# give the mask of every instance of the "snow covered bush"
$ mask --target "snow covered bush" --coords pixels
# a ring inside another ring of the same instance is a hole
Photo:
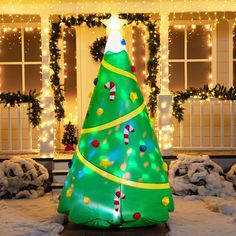
[[[222,168],[217,164],[208,157],[210,156],[204,155],[197,156],[191,155],[179,154],[176,161],[172,161],[170,165],[169,175],[169,179],[172,190],[175,194],[184,196],[187,195],[217,196],[225,196],[227,195],[232,196],[236,196],[236,192],[233,187],[233,184],[225,179],[225,176]]]
[[[5,160],[4,162],[0,163],[0,199],[13,198],[35,198],[43,195],[47,179],[48,181],[49,175],[47,170],[44,166],[29,158],[24,158],[16,157],[9,160]]]
[[[236,163],[235,163],[231,166],[230,170],[226,173],[226,178],[233,183],[234,188],[236,189]]]

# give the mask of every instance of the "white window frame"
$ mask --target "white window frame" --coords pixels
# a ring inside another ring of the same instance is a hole
[[[188,89],[188,80],[187,75],[188,71],[187,64],[189,62],[211,62],[211,75],[212,73],[211,83],[213,86],[216,85],[217,78],[216,69],[216,27],[215,27],[213,22],[212,21],[202,20],[200,23],[199,20],[195,21],[177,20],[176,21],[172,21],[170,22],[170,26],[180,25],[184,25],[184,59],[169,59],[168,61],[169,63],[176,62],[180,62],[184,63],[184,89]],[[212,29],[212,36],[211,34],[212,40],[212,46],[211,59],[188,59],[187,56],[187,28],[192,25],[209,25]]]
[[[41,59],[38,61],[25,61],[25,55],[24,51],[25,51],[24,33],[26,28],[28,28],[32,27],[33,29],[39,27],[40,22],[38,23],[26,23],[22,22],[24,23],[4,23],[0,24],[0,28],[2,29],[7,27],[20,29],[21,35],[21,52],[22,56],[21,61],[14,61],[0,62],[0,66],[5,65],[21,65],[21,70],[22,68],[21,74],[22,72],[22,78],[21,85],[22,93],[25,93],[26,91],[25,86],[26,88],[25,81],[26,81],[25,76],[25,66],[30,65],[42,65],[42,61]],[[7,90],[6,92],[8,92]]]

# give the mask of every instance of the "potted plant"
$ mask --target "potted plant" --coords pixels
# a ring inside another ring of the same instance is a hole
[[[66,145],[65,146],[65,151],[73,151],[74,149],[74,144],[77,144],[76,129],[75,125],[73,125],[70,121],[68,124],[64,125],[65,130],[63,136],[62,140],[62,144]]]

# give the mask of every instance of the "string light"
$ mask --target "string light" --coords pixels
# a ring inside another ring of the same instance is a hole
[[[44,62],[42,68],[43,84],[44,82],[43,96],[48,97],[52,96],[52,92],[50,88],[50,81],[48,78],[44,78],[47,73],[50,74],[50,70],[47,64],[47,61],[46,63]],[[168,86],[169,80],[168,76],[166,76],[168,73],[168,68],[166,67],[162,69],[161,74],[163,80],[162,81],[165,85],[162,84],[162,88],[168,92]],[[162,62],[162,65],[165,65],[165,61],[168,60],[168,48],[166,54],[165,49],[165,45],[162,45],[162,54],[161,58]],[[42,47],[42,51],[43,61],[47,56],[48,58],[48,50],[45,48],[49,46],[47,45]],[[2,32],[6,33],[10,31],[16,32],[19,29],[15,28],[4,27]],[[66,5],[61,5],[61,2],[60,5],[59,10],[71,9],[74,7],[69,4],[68,8],[62,8]],[[184,1],[183,9],[187,9],[188,5],[188,3],[193,1]],[[198,13],[198,21],[202,23],[203,21],[200,11]],[[39,6],[30,6],[30,8],[38,11],[38,13],[40,9]],[[215,24],[219,23],[219,19],[217,16],[217,12],[214,13],[215,17]],[[213,18],[209,13],[208,16],[205,12],[206,17],[210,20],[214,20],[214,16]],[[44,28],[46,29],[41,28],[43,29],[42,35],[43,33],[48,34],[49,30],[49,28]],[[167,130],[171,130],[171,127],[166,127],[160,132],[166,132]],[[17,8],[18,7],[12,6],[10,11],[15,12]],[[212,43],[210,38],[207,43],[209,47],[212,47]],[[226,9],[228,1],[224,1],[226,2],[221,8]],[[28,27],[27,26],[26,31],[32,31],[33,29],[32,27]],[[222,19],[228,19],[226,18],[226,14],[224,11],[223,14]],[[145,9],[144,7],[146,3],[145,1],[142,1],[142,8]],[[214,4],[214,8],[220,9],[218,4]],[[48,110],[45,111],[47,112],[51,112],[54,108],[54,106]],[[177,18],[176,17],[176,13],[174,11],[173,15],[173,19]],[[212,74],[209,74],[209,81],[212,80]],[[196,29],[196,25],[192,24],[192,29]],[[42,127],[47,127],[47,123],[43,124],[42,123]],[[66,54],[66,44],[65,47],[63,45],[63,49]],[[2,39],[4,39],[6,35],[2,34],[1,35]],[[143,90],[146,90],[145,85],[144,83],[143,86]],[[87,6],[83,6],[83,10],[85,10]],[[165,107],[162,103],[161,105],[164,110]],[[212,60],[212,56],[211,56],[207,59]],[[79,10],[79,6],[76,6],[76,9]],[[65,74],[64,76],[65,80],[67,77]],[[30,19],[28,23],[29,23],[33,20]],[[14,20],[13,18],[12,23],[14,23],[15,19]],[[145,70],[141,73],[145,74]],[[146,58],[143,58],[144,61],[146,61]],[[151,7],[155,6],[153,3]],[[183,27],[184,28],[186,26],[182,26],[179,28]],[[120,6],[121,8],[123,4],[121,4]],[[64,64],[64,67],[66,67],[66,64]],[[49,122],[48,125],[52,125]],[[163,140],[167,140],[164,137]],[[20,18],[19,14],[17,17]],[[176,6],[173,6],[173,10],[174,8]],[[177,8],[177,6],[175,10],[176,12]],[[45,107],[45,104],[42,105]],[[30,4],[33,5],[35,4]],[[7,7],[3,8],[4,9]],[[51,133],[51,128],[50,131]]]
[[[42,106],[44,109],[42,113],[42,120],[40,132],[40,153],[42,157],[53,157],[54,155],[54,107],[51,86],[50,87],[50,83],[49,48],[49,20],[48,22],[49,17],[50,16],[46,15],[42,18],[41,26],[42,32],[41,30],[42,44],[42,71],[43,87],[42,91],[41,102]]]

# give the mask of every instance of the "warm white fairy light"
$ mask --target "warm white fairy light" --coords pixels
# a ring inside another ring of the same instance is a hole
[[[163,155],[169,155],[171,152],[173,141],[173,128],[171,111],[172,97],[169,90],[169,76],[168,49],[168,45],[169,39],[168,41],[169,17],[169,13],[161,13],[160,30],[160,56],[161,54],[160,61],[160,76],[161,82],[160,80],[161,89],[159,97],[159,131],[158,129],[159,135],[159,144]],[[183,28],[182,27],[177,28]]]
[[[66,12],[70,12],[72,10],[79,11],[83,10],[84,11],[88,10],[87,6],[81,5],[76,4],[76,7],[71,5],[71,2],[62,6],[63,5],[59,2],[60,7],[56,10],[58,10]],[[189,3],[193,1],[184,1],[182,9],[179,7],[177,7],[178,3],[170,5],[170,8],[167,8],[171,11],[174,12],[174,16],[173,17],[175,20],[175,11],[178,12],[178,11],[182,11],[183,9],[187,9]],[[51,91],[49,87],[50,85],[50,81],[45,79],[43,79],[44,83],[44,95],[49,96],[51,96]],[[38,4],[31,4],[30,7],[32,9],[27,9],[25,10],[31,13],[32,12],[38,12],[42,11],[40,7],[38,6],[33,6]],[[219,4],[216,0],[215,2],[208,5],[206,9],[210,8],[214,10],[221,10]],[[217,18],[217,14],[215,11],[215,24],[219,23],[219,19],[225,19],[225,12],[222,17]],[[15,6],[11,6],[10,9],[13,13],[17,11],[17,7]],[[154,7],[159,3],[153,2],[150,5],[150,10],[153,6]],[[207,18],[214,21],[214,17],[209,14]],[[43,51],[42,53],[43,57],[44,57],[48,56],[47,52]],[[49,71],[49,67],[44,68],[44,72]],[[51,6],[47,9],[54,11],[53,6]],[[221,8],[226,9],[227,4],[224,4]],[[208,43],[208,47],[212,47],[212,43]],[[164,73],[168,73],[168,69],[164,69]],[[147,2],[143,1],[143,8]],[[199,12],[200,12],[200,7],[195,10]],[[212,79],[212,75],[209,75],[209,80]],[[201,20],[200,14],[198,13],[199,18],[197,19]],[[123,7],[123,2],[121,5],[119,1],[120,7]],[[7,8],[7,4],[5,7],[6,8],[2,8],[3,10]],[[143,84],[143,88],[145,89],[145,84]],[[125,9],[123,8],[124,10],[128,8],[125,5]],[[162,59],[166,59],[165,55]],[[231,2],[229,1],[225,1],[226,3]],[[162,2],[164,3],[166,1],[159,1]],[[176,10],[174,11],[173,10],[174,8]],[[115,3],[113,2],[113,4],[117,4]],[[89,10],[93,10],[92,8]],[[209,58],[210,60],[213,58]],[[233,0],[230,1],[233,2]],[[10,4],[13,5],[15,4]],[[194,10],[196,9],[191,9]]]
[[[49,20],[48,22],[49,16],[47,15],[43,16],[42,15],[41,29],[42,29],[41,33],[42,43],[42,78],[43,84],[41,100],[41,104],[44,110],[43,109],[42,116],[42,120],[40,132],[40,153],[41,157],[53,157],[54,153],[54,131],[54,126],[54,105],[52,91],[50,85],[50,73],[49,50]]]

